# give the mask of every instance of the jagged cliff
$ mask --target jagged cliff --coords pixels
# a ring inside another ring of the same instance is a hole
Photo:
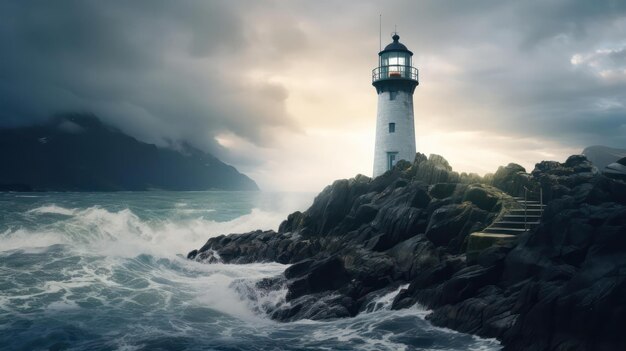
[[[261,231],[211,238],[201,249],[190,252],[189,258],[209,262],[241,263],[271,261],[292,264],[281,276],[259,282],[258,289],[272,290],[287,286],[286,304],[266,307],[266,312],[274,319],[288,321],[305,318],[322,319],[353,316],[364,310],[373,299],[403,284],[411,284],[395,298],[394,308],[404,308],[419,303],[433,309],[429,317],[434,324],[501,340],[507,350],[605,350],[626,349],[626,336],[620,331],[626,320],[626,184],[603,176],[582,156],[572,156],[564,163],[542,161],[530,175],[520,166],[511,164],[484,178],[454,172],[442,156],[418,154],[414,162],[399,162],[394,169],[374,179],[360,175],[348,180],[338,180],[321,192],[307,211],[292,213],[277,231]],[[547,205],[542,221],[536,230],[520,235],[517,241],[492,247],[480,253],[475,264],[466,262],[465,252],[469,234],[482,230],[502,214],[524,187],[539,187],[544,191]]]

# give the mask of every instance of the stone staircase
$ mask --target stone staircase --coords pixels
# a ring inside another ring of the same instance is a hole
[[[493,223],[482,231],[482,233],[489,233],[513,235],[517,235],[536,228],[538,225],[545,205],[540,204],[540,201],[530,200],[525,200],[519,197],[514,197],[519,207],[511,209],[499,220]]]
[[[541,200],[530,200],[523,197],[514,197],[516,204],[506,211],[504,215],[480,232],[476,232],[471,234],[468,242],[468,246],[466,254],[467,260],[471,262],[476,260],[481,251],[496,244],[500,244],[517,240],[518,235],[534,230],[539,224],[545,207]]]

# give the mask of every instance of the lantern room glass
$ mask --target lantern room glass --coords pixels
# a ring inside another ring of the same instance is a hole
[[[380,57],[381,74],[385,77],[393,78],[394,77],[402,77],[409,78],[411,63],[411,55],[406,52],[393,51],[391,52],[383,53]]]

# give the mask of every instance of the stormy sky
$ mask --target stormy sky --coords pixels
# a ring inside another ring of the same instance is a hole
[[[414,52],[414,63],[420,70],[420,84],[414,96],[418,152],[443,154],[457,171],[492,172],[500,165],[515,161],[532,170],[534,163],[546,159],[561,160],[593,144],[626,148],[626,1],[512,1],[490,0],[464,1],[192,1],[139,0],[133,1],[20,1],[0,0],[0,127],[39,123],[59,112],[91,112],[141,140],[162,145],[175,145],[185,140],[213,154],[254,178],[263,189],[316,191],[334,179],[353,176],[357,173],[371,174],[377,97],[370,81],[379,46],[378,14],[382,14],[383,47],[389,40],[395,24],[403,42]]]

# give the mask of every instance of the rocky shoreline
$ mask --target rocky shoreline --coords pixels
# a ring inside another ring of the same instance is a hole
[[[401,309],[420,303],[433,311],[427,318],[434,324],[481,336],[498,338],[507,350],[615,350],[626,349],[626,276],[626,183],[605,177],[582,155],[571,156],[565,163],[550,161],[539,162],[529,175],[520,165],[511,164],[486,177],[454,172],[442,156],[432,155],[428,158],[418,153],[413,164],[402,160],[390,171],[374,179],[363,176],[336,181],[321,192],[307,211],[291,213],[277,231],[257,231],[213,237],[202,247],[189,253],[188,258],[210,263],[278,262],[292,264],[281,276],[259,281],[257,288],[267,290],[288,289],[285,304],[266,307],[266,313],[275,320],[324,319],[356,316],[378,297],[409,283],[395,298],[392,308]],[[487,227],[510,207],[524,188],[541,187],[547,206],[537,230],[519,235],[514,242],[488,248],[479,254],[475,262],[466,260],[465,253],[469,235]]]

